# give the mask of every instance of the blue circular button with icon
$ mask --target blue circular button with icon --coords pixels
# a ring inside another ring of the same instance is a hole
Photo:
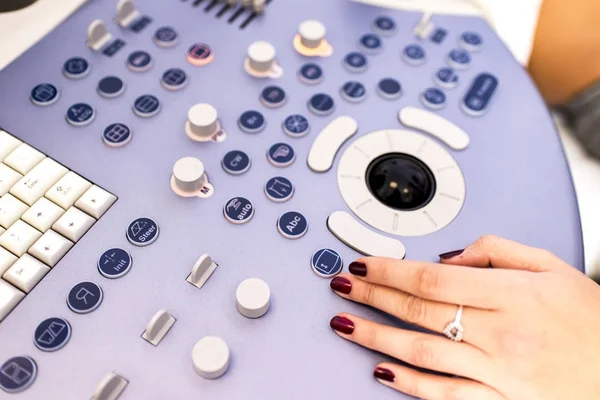
[[[138,246],[146,246],[154,242],[159,237],[159,225],[153,220],[146,217],[142,217],[136,219],[130,223],[127,229],[126,235],[131,244]]]
[[[277,222],[277,228],[281,235],[288,239],[298,239],[305,235],[308,229],[308,222],[306,218],[300,213],[295,211],[288,211],[280,216]]]
[[[286,167],[290,165],[294,162],[295,158],[295,153],[293,148],[289,145],[285,143],[274,143],[269,149],[267,153],[267,158],[271,164],[277,167]]]
[[[149,70],[152,66],[152,56],[148,52],[144,51],[134,51],[128,56],[127,61],[127,65],[129,69],[133,72],[141,72]]]
[[[57,87],[49,83],[42,83],[37,85],[31,90],[30,97],[31,102],[36,105],[41,106],[46,106],[52,104],[58,100],[59,94]]]
[[[254,207],[252,203],[246,198],[242,197],[234,197],[226,202],[223,209],[224,217],[230,222],[234,224],[242,224],[246,223],[250,221],[254,215]]]
[[[446,103],[446,97],[445,93],[441,90],[437,88],[427,88],[421,95],[421,99],[424,105],[431,109],[440,109],[444,107]]]
[[[288,136],[296,138],[302,137],[308,134],[310,130],[310,125],[308,119],[302,115],[298,114],[294,114],[289,116],[283,121],[282,128],[283,130]]]
[[[163,87],[169,90],[173,91],[181,89],[186,86],[189,81],[186,72],[179,68],[170,68],[163,72],[161,79],[161,83]]]
[[[172,47],[177,43],[178,35],[174,28],[168,26],[164,26],[159,28],[155,31],[153,36],[153,40],[157,46],[162,47]]]
[[[159,113],[160,109],[160,102],[155,96],[151,95],[143,95],[138,97],[135,101],[133,105],[133,110],[135,114],[139,116],[144,118],[148,118],[154,116]]]
[[[331,278],[337,275],[342,271],[343,265],[343,260],[339,253],[334,250],[328,248],[324,248],[315,252],[311,258],[311,266],[314,272],[319,276],[325,278]]]
[[[122,79],[116,76],[107,76],[100,80],[97,86],[97,92],[103,97],[108,98],[112,98],[120,96],[125,90],[125,85]]]
[[[64,62],[62,71],[64,75],[68,78],[73,79],[77,79],[85,77],[90,72],[90,68],[89,63],[85,58],[81,57],[72,57]]]
[[[460,35],[459,43],[462,47],[470,51],[476,51],[480,50],[480,49],[483,44],[483,38],[478,33],[472,32],[465,32]]]
[[[263,89],[260,96],[260,101],[266,106],[272,108],[276,108],[282,106],[286,101],[286,93],[281,87],[272,85],[273,86],[268,86]]]
[[[37,327],[34,334],[34,343],[38,349],[48,352],[56,351],[64,347],[70,339],[72,330],[68,321],[62,318],[52,317],[41,322]]]
[[[367,94],[366,88],[362,83],[355,81],[349,81],[344,84],[341,89],[341,96],[346,100],[350,102],[355,102],[353,103],[359,102],[365,99]]]
[[[335,103],[332,97],[326,94],[322,93],[318,93],[311,97],[308,103],[308,107],[310,111],[317,115],[323,116],[331,114],[335,108]]]
[[[78,103],[71,105],[67,111],[65,116],[68,123],[74,126],[84,126],[92,122],[95,117],[95,112],[92,106],[86,103]]]
[[[322,81],[323,77],[323,72],[322,68],[318,65],[314,63],[307,63],[302,66],[297,74],[302,82],[308,84],[316,84]]]
[[[18,357],[13,357],[4,362],[0,368],[0,389],[8,393],[16,393],[24,391],[33,384],[37,376],[37,365],[33,358],[26,356],[16,356]]]
[[[131,141],[132,135],[131,131],[128,126],[122,123],[112,123],[105,128],[102,134],[103,141],[107,146],[116,148],[124,146]]]
[[[232,150],[225,154],[221,162],[223,169],[228,173],[234,175],[240,175],[248,171],[251,165],[251,161],[249,157],[245,152],[238,150]]]
[[[389,35],[393,34],[396,30],[396,25],[395,21],[391,18],[386,16],[381,16],[376,18],[374,22],[373,28],[379,33],[383,35]]]
[[[379,81],[377,88],[378,93],[383,97],[387,99],[395,99],[401,96],[402,92],[402,87],[400,82],[395,79],[391,78],[384,78]]]
[[[349,52],[344,58],[343,64],[346,69],[351,72],[362,72],[366,70],[368,65],[367,59],[365,55],[359,52]]]
[[[458,84],[459,80],[459,76],[453,68],[447,67],[441,67],[436,73],[434,77],[434,81],[440,86],[449,89],[455,88]]]
[[[402,56],[405,62],[411,65],[418,66],[423,64],[426,60],[426,54],[425,49],[421,46],[416,44],[406,45],[402,53]]]
[[[264,117],[260,112],[253,110],[249,110],[242,113],[238,120],[238,126],[244,131],[248,133],[257,133],[263,130],[266,124],[266,121]]]
[[[105,251],[99,258],[97,262],[97,267],[101,275],[109,279],[117,279],[127,274],[131,269],[133,261],[131,255],[123,249],[119,248],[112,248]]]
[[[74,312],[80,314],[87,314],[97,309],[103,301],[103,291],[99,285],[93,282],[85,281],[77,284],[70,290],[67,296],[67,306]]]
[[[274,177],[268,180],[265,186],[264,190],[266,195],[271,201],[278,202],[284,202],[289,200],[293,196],[294,192],[294,187],[291,181],[285,177],[277,176],[279,177]]]
[[[470,66],[471,62],[471,56],[466,50],[462,49],[452,49],[448,55],[447,60],[448,64],[453,67],[459,69],[466,69]]]
[[[382,49],[382,41],[377,35],[368,33],[370,34],[364,34],[359,40],[359,45],[362,50],[370,54],[374,54],[379,53]]]

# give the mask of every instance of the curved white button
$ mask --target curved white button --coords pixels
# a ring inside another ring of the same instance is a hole
[[[95,400],[116,400],[125,389],[128,383],[128,381],[122,377],[114,373],[110,373],[106,375],[97,387],[95,392],[91,399]]]
[[[470,140],[468,134],[459,127],[442,117],[436,114],[423,109],[412,107],[405,107],[399,113],[399,120],[406,126],[417,129],[430,134],[442,141],[455,150],[462,150],[468,147]]]
[[[203,254],[197,261],[193,267],[192,271],[186,280],[198,288],[201,289],[206,282],[218,266],[212,259],[209,254]]]
[[[157,312],[151,319],[147,326],[146,331],[142,334],[142,338],[146,340],[155,346],[160,342],[173,325],[175,322],[175,318],[170,315],[166,310],[162,309]]]
[[[316,172],[327,172],[332,166],[337,152],[346,140],[355,135],[358,129],[358,124],[353,118],[346,116],[341,116],[329,123],[319,134],[311,147],[308,157],[308,164],[311,169]]]
[[[112,34],[108,30],[104,22],[100,19],[92,21],[88,27],[87,36],[87,44],[92,50],[97,51],[101,50],[104,46],[110,42],[112,38]]]
[[[328,228],[338,239],[350,247],[361,253],[369,256],[386,257],[399,259],[403,259],[406,253],[404,245],[398,240],[383,236],[362,225],[348,213],[341,211],[336,211],[330,215],[327,221]]]
[[[116,15],[115,20],[121,27],[125,28],[129,26],[132,22],[140,16],[139,12],[136,8],[133,0],[120,0],[117,5],[117,11]]]

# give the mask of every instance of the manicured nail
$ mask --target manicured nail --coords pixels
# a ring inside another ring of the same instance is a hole
[[[392,371],[389,370],[384,368],[378,367],[377,367],[374,372],[374,376],[378,379],[388,382],[392,382],[391,383],[395,382],[395,376]]]
[[[331,289],[337,292],[339,292],[347,295],[351,293],[352,286],[351,282],[347,279],[343,277],[335,277],[331,280],[330,285]]]
[[[349,272],[354,275],[362,277],[365,277],[367,274],[367,268],[365,264],[361,262],[352,262],[349,266]]]
[[[464,252],[464,249],[459,249],[461,250],[456,250],[440,254],[439,257],[440,259],[447,260],[460,255]]]
[[[334,316],[330,322],[331,328],[335,330],[344,334],[351,335],[354,331],[354,323],[349,319],[344,317],[338,316]]]

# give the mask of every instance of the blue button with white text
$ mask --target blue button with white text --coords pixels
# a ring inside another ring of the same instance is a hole
[[[152,57],[148,52],[144,51],[134,51],[128,56],[127,63],[128,68],[133,72],[141,72],[149,70],[152,66]]]
[[[359,52],[351,52],[345,56],[343,64],[346,69],[351,72],[362,72],[367,69],[368,63],[366,56]]]
[[[253,110],[249,110],[242,113],[238,120],[238,126],[244,131],[248,133],[257,133],[263,130],[266,124],[266,121],[264,117],[260,112]]]
[[[444,107],[446,103],[446,97],[445,93],[441,90],[437,88],[427,88],[421,95],[421,100],[428,108],[433,109],[440,109]]]
[[[34,335],[34,343],[38,349],[48,352],[56,351],[64,347],[68,342],[71,337],[71,327],[68,321],[62,318],[52,317],[41,322],[36,329]]]
[[[268,86],[261,91],[260,100],[265,106],[272,108],[276,108],[282,106],[286,101],[286,95],[285,91],[281,88],[273,85],[274,86]]]
[[[93,282],[85,281],[87,282],[81,282],[75,285],[69,292],[67,298],[67,305],[74,313],[83,314],[90,313],[98,308],[102,302],[103,298],[103,292],[100,286]]]
[[[174,28],[166,26],[158,28],[154,33],[153,38],[156,45],[160,47],[170,47],[174,46],[177,42],[178,35]]]
[[[480,50],[483,43],[482,37],[478,33],[472,32],[465,32],[460,36],[459,43],[463,48],[469,51],[476,51]]]
[[[454,88],[458,85],[459,77],[455,70],[449,67],[441,67],[436,73],[434,77],[434,81],[439,85],[445,88],[450,89]]]
[[[383,35],[392,35],[396,30],[396,25],[395,21],[391,18],[386,16],[379,16],[374,22],[373,28],[379,33]]]
[[[228,173],[234,175],[240,175],[248,171],[250,167],[251,163],[250,159],[248,155],[242,151],[238,150],[234,150],[225,154],[223,158],[221,163],[224,170]]]
[[[453,67],[459,69],[466,69],[470,66],[471,62],[471,56],[466,50],[462,49],[452,49],[448,55],[447,60],[448,64]]]
[[[117,279],[127,274],[130,270],[132,266],[132,257],[128,252],[120,248],[113,248],[104,252],[99,258],[97,262],[97,267],[100,273],[105,277],[111,279]]]
[[[128,239],[133,245],[140,246],[146,246],[154,242],[158,238],[159,232],[158,224],[150,218],[142,217],[136,219],[129,224],[126,234]]]
[[[298,73],[301,81],[307,84],[316,84],[322,81],[323,77],[323,72],[322,68],[318,65],[313,63],[308,63],[303,65],[300,69]]]
[[[284,202],[289,200],[293,196],[294,192],[294,187],[289,179],[279,176],[269,179],[266,184],[264,189],[266,195],[271,201],[278,202]]]
[[[462,101],[461,105],[464,112],[472,116],[481,116],[487,111],[491,102],[499,87],[499,82],[498,78],[491,74],[487,73],[477,75]]]
[[[69,107],[65,116],[68,123],[74,126],[84,126],[92,122],[95,117],[95,112],[91,105],[84,103],[76,103]]]
[[[343,267],[343,261],[341,256],[334,250],[326,248],[322,248],[314,253],[311,259],[311,266],[314,272],[319,276],[325,278],[330,278],[339,274]]]
[[[426,60],[426,54],[425,49],[421,46],[416,44],[412,44],[405,47],[402,53],[403,60],[407,63],[411,65],[418,66],[423,64]]]
[[[379,53],[382,49],[382,41],[377,35],[373,34],[364,34],[359,40],[359,45],[362,50],[370,54],[375,54]]]
[[[288,239],[296,239],[300,238],[305,235],[308,229],[308,221],[303,215],[298,212],[294,211],[288,211],[280,216],[277,222],[277,228],[281,235]]]
[[[362,83],[355,81],[347,81],[342,87],[340,91],[341,96],[346,100],[350,102],[354,102],[355,103],[360,102],[366,98],[367,91],[365,87]]]
[[[315,114],[323,116],[331,114],[335,108],[335,103],[332,97],[324,93],[319,93],[312,96],[309,101],[308,106],[309,110]]]
[[[25,356],[16,356],[18,357],[13,357],[4,362],[0,368],[0,389],[8,393],[15,393],[24,391],[32,385],[37,376],[37,365],[31,357]]]
[[[226,202],[223,211],[225,218],[230,222],[234,224],[242,224],[246,223],[250,221],[254,215],[254,207],[252,203],[246,198],[242,197],[235,197]]]

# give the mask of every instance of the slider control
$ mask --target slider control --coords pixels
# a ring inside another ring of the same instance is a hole
[[[197,261],[192,269],[192,271],[186,280],[193,285],[200,289],[201,289],[206,282],[218,266],[212,259],[210,255],[204,253]]]

